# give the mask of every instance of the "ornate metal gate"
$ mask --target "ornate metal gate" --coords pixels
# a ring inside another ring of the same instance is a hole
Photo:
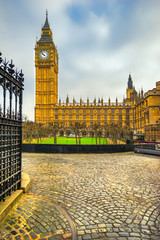
[[[15,71],[13,62],[9,63],[5,60],[2,59],[2,55],[0,52],[0,201],[2,200],[4,201],[6,196],[11,195],[11,192],[17,190],[15,189],[20,189],[21,185],[21,156],[22,134],[22,98],[23,84],[24,80],[22,70],[19,73],[16,69]]]

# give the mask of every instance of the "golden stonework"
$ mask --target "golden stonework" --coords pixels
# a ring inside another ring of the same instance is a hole
[[[58,53],[53,41],[52,34],[48,21],[48,14],[46,14],[46,20],[44,26],[42,27],[42,31],[40,40],[36,42],[35,52],[35,56],[36,78],[36,100],[35,115],[35,119],[36,123],[44,123],[53,122],[53,105],[57,103],[58,95]]]

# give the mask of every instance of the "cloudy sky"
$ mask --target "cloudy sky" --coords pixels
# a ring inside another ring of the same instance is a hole
[[[39,40],[41,33],[41,28],[45,21],[45,15],[46,9],[48,9],[49,21],[53,36],[54,42],[57,47],[59,55],[59,96],[64,102],[68,93],[71,102],[74,96],[77,102],[81,96],[85,102],[88,96],[92,102],[95,96],[97,99],[103,97],[106,102],[110,96],[113,103],[117,96],[120,102],[125,94],[128,76],[131,73],[135,86],[138,91],[143,87],[144,91],[154,88],[156,81],[160,81],[160,0],[0,0],[0,51],[7,60],[13,59],[15,64],[18,69],[22,68],[25,75],[25,87],[23,101],[23,112],[30,120],[34,120],[35,91],[34,49],[36,41],[36,36]]]

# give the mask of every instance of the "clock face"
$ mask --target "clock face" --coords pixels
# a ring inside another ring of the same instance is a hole
[[[39,56],[42,60],[46,60],[49,56],[49,54],[46,50],[42,50],[39,54]]]

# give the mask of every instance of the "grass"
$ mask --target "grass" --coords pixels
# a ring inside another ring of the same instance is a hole
[[[76,144],[76,138],[74,137],[57,137],[57,144]],[[96,139],[95,137],[91,138],[93,137],[82,137],[80,138],[81,144],[84,144],[89,145],[96,144]],[[39,144],[54,144],[54,138],[44,138],[46,139],[41,139],[39,142]],[[108,144],[108,140],[107,142],[106,138],[101,138],[101,144]],[[34,144],[38,143],[37,140],[38,139],[33,139],[31,143],[35,143]],[[97,142],[99,145],[99,139],[98,137]],[[23,141],[23,143],[28,143],[27,141]],[[79,144],[79,140],[78,138],[78,142]]]

